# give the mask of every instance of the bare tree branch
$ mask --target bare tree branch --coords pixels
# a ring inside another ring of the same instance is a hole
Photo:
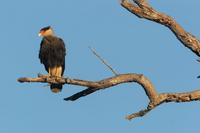
[[[91,88],[96,91],[97,90],[108,88],[119,84],[131,82],[135,82],[139,84],[144,88],[146,93],[150,100],[151,101],[153,101],[155,98],[157,94],[151,82],[144,75],[140,74],[128,73],[130,74],[120,74],[116,76],[105,79],[98,81],[91,81],[76,79],[64,78],[52,77],[44,76],[40,76],[36,78],[30,78],[26,77],[20,78],[17,80],[22,83],[25,82],[35,82],[48,83],[52,84],[53,83],[67,84],[83,86],[90,88]]]
[[[92,81],[76,79],[64,78],[52,77],[44,76],[40,76],[36,78],[30,78],[26,77],[20,78],[17,80],[22,83],[27,82],[35,82],[48,83],[52,84],[53,83],[57,83],[75,85],[88,87],[88,89],[86,89],[69,97],[64,99],[65,100],[75,101],[76,100],[81,97],[86,96],[99,90],[104,89],[121,84],[126,83],[134,82],[137,83],[142,86],[145,92],[149,99],[149,103],[146,109],[140,111],[127,116],[126,119],[130,120],[137,117],[141,117],[143,116],[156,107],[161,104],[167,102],[188,102],[193,101],[200,100],[200,90],[192,91],[193,92],[177,93],[165,93],[157,94],[156,90],[153,85],[148,78],[141,74],[129,73],[127,74],[120,74],[116,76],[108,78],[98,81]]]
[[[128,1],[130,0],[122,0],[121,3],[122,6],[130,12],[136,15],[137,17],[147,19],[151,21],[158,23],[167,27],[174,33],[178,40],[180,40],[184,46],[188,48],[198,56],[200,56],[200,41],[193,35],[186,31],[171,17],[163,13],[158,12],[149,5],[146,0],[134,0],[131,2]]]

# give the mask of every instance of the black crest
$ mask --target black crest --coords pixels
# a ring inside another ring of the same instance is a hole
[[[43,28],[39,31],[45,31],[51,29],[51,26],[48,26]]]

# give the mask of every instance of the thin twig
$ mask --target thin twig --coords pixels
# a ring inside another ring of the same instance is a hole
[[[98,59],[100,59],[100,61],[110,69],[115,76],[119,75],[118,74],[111,66],[111,65],[106,62],[96,51],[94,48],[89,47],[89,48]]]

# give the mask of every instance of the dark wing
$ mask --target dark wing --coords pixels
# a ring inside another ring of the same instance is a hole
[[[40,44],[39,57],[41,63],[44,64],[46,72],[47,71],[48,72],[49,65],[48,64],[48,56],[46,55],[48,55],[50,51],[47,49],[49,49],[48,46],[48,41],[43,38]]]
[[[39,54],[39,58],[41,63],[44,64],[46,70],[48,73],[48,69],[49,67],[62,66],[62,75],[63,75],[65,68],[65,59],[66,51],[64,41],[60,38],[56,37],[52,37],[53,36],[49,37],[44,37],[42,41],[41,41]]]
[[[58,50],[60,54],[59,53],[60,58],[59,56],[61,63],[60,63],[62,67],[62,76],[64,74],[65,66],[65,62],[66,50],[64,41],[60,38],[58,38],[59,44]]]

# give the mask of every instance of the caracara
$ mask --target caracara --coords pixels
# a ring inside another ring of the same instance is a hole
[[[39,33],[39,36],[42,36],[43,38],[40,45],[39,56],[40,62],[45,65],[44,66],[47,72],[48,72],[48,76],[57,77],[62,77],[64,73],[65,67],[65,59],[66,51],[64,41],[60,38],[56,36],[55,35],[53,29],[49,26],[41,29]],[[62,89],[62,84],[51,84],[50,87],[52,92],[57,93],[61,91]]]

